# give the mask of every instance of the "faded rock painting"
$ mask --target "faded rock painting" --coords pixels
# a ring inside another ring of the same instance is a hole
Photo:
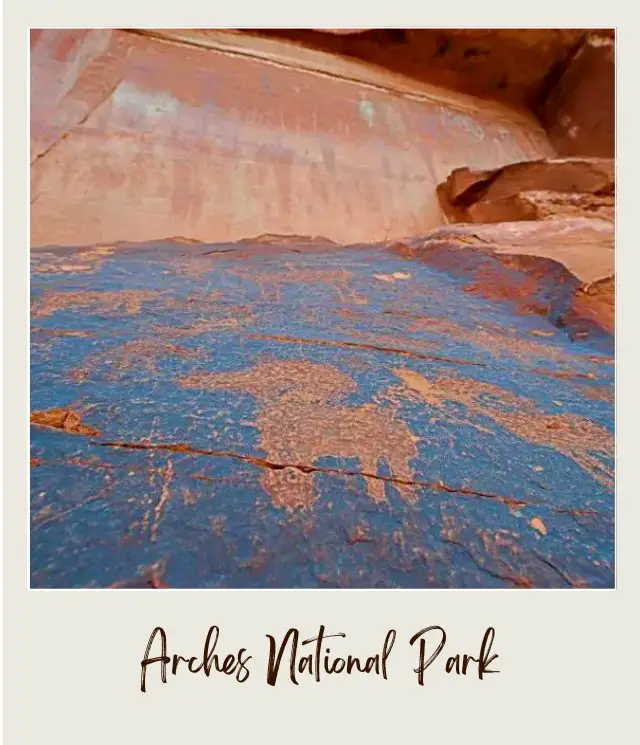
[[[393,482],[403,498],[409,501],[415,499],[414,474],[409,461],[417,456],[416,440],[405,423],[394,419],[390,410],[382,410],[372,403],[357,407],[339,406],[340,398],[357,387],[352,379],[330,366],[301,361],[263,363],[250,370],[236,373],[199,374],[181,379],[180,384],[186,388],[222,389],[246,392],[258,399],[260,410],[256,423],[260,436],[260,445],[272,467],[265,469],[261,483],[276,505],[291,508],[301,506],[309,507],[314,503],[313,468],[320,456],[358,459],[358,472],[365,476],[367,494],[375,501],[383,501],[385,497],[385,482],[378,474],[378,462],[383,459],[389,464]]]

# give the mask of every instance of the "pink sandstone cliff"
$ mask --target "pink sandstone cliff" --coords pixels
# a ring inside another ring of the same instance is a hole
[[[139,241],[176,236],[201,241],[230,241],[261,233],[323,235],[340,242],[382,240],[425,231],[444,222],[435,187],[459,166],[488,169],[515,162],[553,156],[556,152],[538,121],[523,109],[451,91],[367,63],[284,42],[228,32],[131,32],[119,30],[32,31],[31,50],[31,245]]]

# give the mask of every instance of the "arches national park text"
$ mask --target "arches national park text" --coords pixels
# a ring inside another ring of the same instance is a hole
[[[279,684],[303,684],[308,681],[319,683],[332,675],[374,675],[386,680],[390,679],[389,661],[398,641],[397,631],[391,628],[381,639],[379,647],[368,654],[354,654],[349,651],[346,633],[328,630],[322,624],[314,634],[308,635],[292,627],[282,637],[266,634],[267,661],[264,670],[260,671],[253,655],[244,647],[234,651],[224,647],[219,627],[211,626],[207,632],[201,653],[193,655],[173,650],[165,630],[157,626],[150,635],[141,662],[141,691],[146,693],[153,679],[166,684],[170,676],[189,673],[202,674],[207,677],[228,676],[243,684],[256,672],[271,686]],[[403,641],[416,651],[410,671],[419,686],[424,686],[429,676],[440,673],[463,676],[484,680],[488,674],[501,672],[497,669],[498,654],[492,652],[495,638],[495,629],[489,626],[479,639],[474,650],[455,649],[448,639],[445,629],[437,624],[420,629]]]

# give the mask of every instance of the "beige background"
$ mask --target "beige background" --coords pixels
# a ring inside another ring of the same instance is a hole
[[[388,742],[397,738],[452,743],[631,742],[638,729],[631,717],[632,688],[637,685],[637,640],[630,635],[638,615],[634,597],[637,551],[638,502],[633,471],[637,414],[637,345],[632,342],[638,262],[637,231],[626,217],[637,210],[637,97],[619,96],[619,113],[618,335],[627,342],[618,346],[618,397],[624,402],[618,417],[617,513],[618,585],[617,591],[354,591],[350,592],[138,591],[28,591],[28,249],[27,114],[28,26],[311,26],[501,26],[618,26],[618,79],[623,91],[634,91],[634,20],[630,4],[608,1],[599,17],[589,17],[583,3],[559,3],[539,0],[532,7],[511,3],[463,3],[431,9],[426,3],[395,2],[384,20],[370,3],[338,1],[307,9],[291,2],[254,3],[262,17],[245,2],[222,5],[181,1],[174,5],[126,0],[111,0],[99,8],[80,2],[6,1],[4,36],[4,352],[4,639],[5,743],[61,742],[70,745],[147,741],[161,744],[193,738],[206,742]],[[283,679],[275,689],[266,686],[267,633],[282,635],[290,625],[299,627],[304,637],[314,636],[320,623],[348,635],[331,648],[360,655],[377,653],[388,628],[399,631],[386,681],[375,677],[332,676],[318,684],[308,679],[296,688]],[[168,631],[169,653],[199,654],[209,624],[221,626],[221,652],[247,646],[252,654],[250,679],[243,685],[219,676],[180,674],[161,686],[157,670],[150,669],[148,694],[139,693],[140,660],[153,626],[162,625]],[[476,653],[486,626],[495,625],[498,674],[483,680],[445,675],[443,655],[428,672],[424,689],[415,681],[416,650],[409,647],[408,638],[422,627],[437,623],[445,627],[449,637],[445,652]]]

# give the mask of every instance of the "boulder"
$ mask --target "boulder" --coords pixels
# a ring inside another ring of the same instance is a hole
[[[466,211],[467,217],[473,222],[489,223],[521,220],[530,221],[572,217],[586,217],[590,216],[613,221],[615,210],[615,198],[611,195],[580,194],[546,191],[525,191],[520,193],[491,200],[482,200],[472,205]]]
[[[452,222],[493,222],[527,220],[540,220],[559,217],[593,217],[614,219],[615,160],[607,158],[556,158],[511,164],[498,169],[477,171],[467,168],[456,169],[436,188],[443,210]]]

